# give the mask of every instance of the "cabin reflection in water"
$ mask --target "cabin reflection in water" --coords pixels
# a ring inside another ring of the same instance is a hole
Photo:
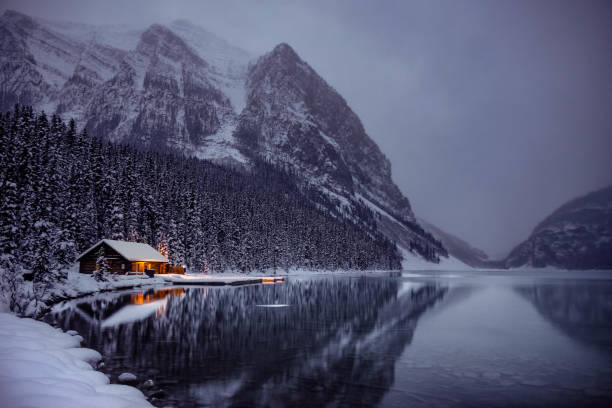
[[[181,297],[184,296],[185,290],[182,288],[174,288],[170,289],[166,289],[149,291],[146,292],[134,293],[130,295],[130,303],[134,305],[141,305],[165,299],[168,296],[177,296]]]
[[[170,288],[157,290],[153,289],[146,291],[131,293],[119,296],[101,296],[92,301],[79,303],[74,309],[75,313],[90,326],[95,327],[107,328],[123,324],[131,323],[148,318],[153,314],[157,317],[162,316],[166,308],[166,303],[169,298],[175,298],[180,301],[185,295],[185,290],[181,288]]]

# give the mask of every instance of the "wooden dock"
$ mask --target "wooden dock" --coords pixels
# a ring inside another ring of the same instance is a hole
[[[283,282],[284,278],[282,277],[266,277],[244,276],[226,276],[204,275],[157,275],[162,277],[167,282],[177,285],[190,285],[213,286],[224,286],[228,285],[233,286],[237,286],[251,284],[271,284]]]

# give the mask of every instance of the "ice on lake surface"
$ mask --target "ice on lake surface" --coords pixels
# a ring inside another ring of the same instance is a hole
[[[346,406],[419,407],[476,406],[489,407],[612,406],[612,272],[429,272],[425,271],[358,276],[325,276],[291,278],[280,284],[233,287],[172,287],[102,295],[60,305],[50,318],[66,329],[76,329],[86,340],[86,345],[100,351],[106,360],[104,370],[114,382],[120,373],[130,371],[143,381],[151,378],[157,386],[145,394],[163,390],[154,404],[186,407],[221,406]]]

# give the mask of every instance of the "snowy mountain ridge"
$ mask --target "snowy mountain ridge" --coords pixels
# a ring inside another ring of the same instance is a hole
[[[434,261],[447,254],[441,243],[419,225],[408,201],[392,181],[390,163],[366,132],[360,120],[340,95],[286,44],[281,44],[258,59],[184,19],[166,25],[155,24],[143,29],[125,26],[92,26],[35,19],[14,11],[6,11],[0,18],[0,60],[2,74],[0,108],[6,110],[19,103],[75,119],[77,123],[84,124],[90,134],[115,142],[132,144],[159,151],[178,150],[187,155],[223,163],[248,167],[253,160],[263,159],[286,167],[302,182],[319,190],[332,201],[347,208],[368,207],[374,211],[380,231],[406,249]]]
[[[498,267],[502,266],[500,262],[492,261],[485,252],[478,248],[474,247],[467,242],[460,238],[439,228],[423,219],[419,218],[420,224],[442,242],[444,246],[448,251],[451,256],[472,267],[481,268],[494,267]]]
[[[536,267],[553,267],[567,269],[612,269],[612,185],[602,189],[567,202],[536,226],[529,238],[513,249],[505,261],[507,267],[514,268],[527,266]]]

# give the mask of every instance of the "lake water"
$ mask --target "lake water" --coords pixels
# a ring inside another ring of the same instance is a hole
[[[305,406],[458,407],[585,407],[612,406],[612,272],[436,272],[407,272],[361,276],[293,277],[282,283],[236,287],[173,287],[101,295],[60,305],[49,319],[65,329],[76,329],[85,339],[85,345],[103,353],[106,372],[115,383],[119,374],[127,371],[136,374],[146,395],[155,394],[154,405],[179,407],[234,406],[293,407]],[[151,378],[155,387],[146,390],[141,383]]]

